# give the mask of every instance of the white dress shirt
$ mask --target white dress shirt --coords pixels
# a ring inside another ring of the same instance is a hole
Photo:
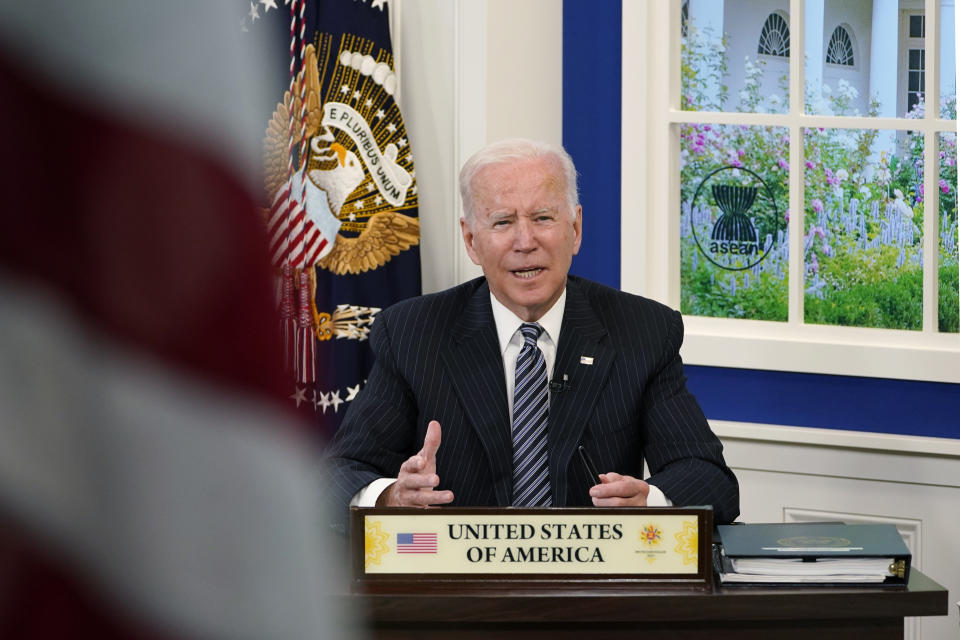
[[[496,326],[504,370],[510,421],[512,425],[516,361],[524,342],[523,335],[519,330],[524,321],[501,303],[491,291],[490,297],[493,316]],[[543,353],[546,364],[548,381],[552,379],[553,369],[556,357],[565,306],[566,289],[554,304],[537,322],[543,329],[537,341],[537,345]],[[350,506],[374,507],[378,497],[397,478],[379,478],[364,487],[353,496]],[[649,485],[650,490],[647,499],[647,506],[672,506],[672,502],[655,486]]]

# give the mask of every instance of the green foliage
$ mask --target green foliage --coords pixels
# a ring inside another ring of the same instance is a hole
[[[803,136],[805,320],[812,323],[919,330],[922,326],[922,257],[924,208],[924,138],[919,131],[894,134],[873,129],[809,128]],[[689,213],[696,189],[710,173],[722,167],[738,167],[744,171],[730,171],[731,180],[752,181],[746,170],[756,173],[771,191],[759,194],[751,213],[760,237],[784,235],[788,216],[789,134],[785,127],[694,124],[680,124],[682,224],[681,231],[681,309],[693,315],[787,321],[786,250],[782,251],[775,266],[769,257],[758,267],[744,272],[725,271],[699,255],[690,227],[697,223],[697,238],[709,237],[711,222]],[[725,39],[691,29],[683,41],[681,71],[683,109],[708,111],[783,112],[788,99],[787,76],[779,78],[778,93],[761,92],[764,60],[744,60],[744,88],[736,94],[735,105],[724,82],[728,69]],[[940,135],[938,190],[941,217],[940,326],[943,331],[958,331],[957,254],[956,230],[957,212],[957,134],[947,133]],[[843,116],[856,115],[857,89],[842,79],[833,87],[805,91],[806,112]],[[956,96],[944,96],[939,109],[943,118],[956,119]],[[866,116],[877,116],[881,106],[875,98],[869,101]],[[921,102],[906,117],[923,118],[925,105]],[[892,136],[886,148],[894,153],[877,149],[882,136]]]
[[[881,281],[871,285],[857,285],[844,288],[823,299],[807,296],[804,303],[805,321],[809,323],[914,330],[922,328],[922,273],[916,271],[900,275],[894,279]]]
[[[951,264],[941,266],[939,272],[938,301],[938,326],[940,332],[960,333],[960,269],[955,261]]]
[[[764,271],[749,287],[744,286],[744,273],[727,272],[720,282],[728,282],[732,279],[738,282],[737,293],[730,295],[728,286],[713,282],[711,276],[716,270],[701,263],[695,271],[689,268],[682,271],[681,297],[681,312],[690,315],[784,321],[788,320],[787,283],[786,279]]]

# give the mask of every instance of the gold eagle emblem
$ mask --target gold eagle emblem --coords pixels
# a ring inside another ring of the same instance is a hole
[[[361,273],[381,267],[393,257],[419,243],[419,218],[401,212],[417,208],[417,189],[414,169],[403,121],[392,95],[396,85],[390,53],[380,49],[374,59],[372,42],[345,34],[334,49],[332,35],[321,34],[317,47],[307,45],[301,70],[296,79],[296,92],[304,82],[303,96],[286,91],[268,123],[263,145],[265,190],[271,203],[287,183],[291,116],[298,140],[302,127],[304,143],[294,149],[295,169],[304,170],[308,183],[304,185],[306,217],[316,223],[332,244],[315,264],[337,275]],[[325,96],[320,74],[329,74]]]

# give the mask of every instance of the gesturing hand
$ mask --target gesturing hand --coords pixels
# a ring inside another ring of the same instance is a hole
[[[403,506],[424,507],[452,502],[454,498],[452,491],[435,491],[434,487],[438,486],[439,478],[436,473],[436,454],[441,442],[441,427],[437,421],[431,421],[428,425],[423,446],[417,454],[409,458],[402,464],[397,480],[381,493],[377,500],[377,506]]]
[[[600,507],[645,506],[650,489],[648,483],[630,476],[621,475],[614,472],[600,474],[601,483],[592,487],[589,492],[594,506]]]

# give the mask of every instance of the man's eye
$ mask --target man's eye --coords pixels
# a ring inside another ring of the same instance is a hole
[[[506,220],[499,220],[494,222],[492,226],[494,227],[494,228],[507,226],[510,222]]]

